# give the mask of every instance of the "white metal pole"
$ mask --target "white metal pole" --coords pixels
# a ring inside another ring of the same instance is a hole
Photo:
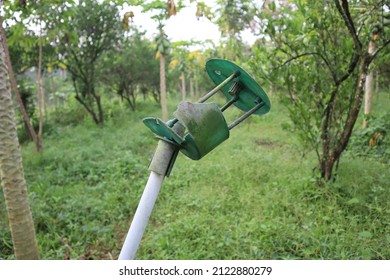
[[[118,259],[121,260],[131,260],[135,258],[136,253],[144,232],[147,225],[165,177],[169,175],[174,163],[179,150],[178,146],[164,140],[160,140],[149,166],[151,172],[143,193],[124,243]],[[177,134],[182,136],[185,128],[180,123],[176,123],[172,128]]]
[[[132,260],[134,259],[139,245],[151,214],[165,176],[157,173],[153,171],[151,171],[150,175],[132,222],[120,254],[119,256],[119,260]]]

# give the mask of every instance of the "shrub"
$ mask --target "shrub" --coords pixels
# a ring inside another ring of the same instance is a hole
[[[371,115],[370,122],[370,127],[362,129],[357,130],[351,138],[349,149],[352,153],[358,156],[371,157],[379,159],[386,163],[390,163],[390,112],[385,112],[387,113],[382,114],[377,117]]]

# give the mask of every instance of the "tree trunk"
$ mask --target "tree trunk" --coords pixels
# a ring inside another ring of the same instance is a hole
[[[73,75],[72,80],[76,95],[75,94],[75,99],[86,109],[93,119],[94,123],[98,125],[102,125],[104,120],[103,110],[102,109],[100,96],[99,96],[95,94],[94,85],[90,82],[86,82],[87,86],[87,90],[81,93],[77,86],[77,82],[75,77]],[[98,112],[95,112],[94,103],[95,101],[97,106]]]
[[[42,37],[40,33],[39,44],[39,54],[38,69],[37,90],[38,99],[39,119],[39,125],[37,141],[37,150],[38,152],[42,151],[42,142],[43,122],[43,97],[41,84],[42,80]]]
[[[101,96],[97,94],[96,95],[95,86],[95,71],[93,65],[95,64],[91,63],[90,67],[91,75],[91,81],[90,81],[88,86],[89,90],[88,92],[88,96],[91,96],[91,101],[90,106],[93,110],[93,104],[95,101],[97,106],[98,112],[98,117],[99,125],[103,125],[104,121],[104,117],[103,110],[101,103]]]
[[[194,88],[193,82],[193,78],[190,78],[190,95],[191,101],[195,102],[193,101],[195,101]]]
[[[56,84],[54,78],[54,74],[52,71],[50,74],[50,93],[52,94],[53,98],[54,106],[56,110],[59,106],[59,102],[58,97],[56,94]]]
[[[166,86],[165,67],[165,56],[162,54],[160,54],[160,91],[161,97],[160,95],[160,100],[162,111],[162,118],[164,121],[168,121],[168,110],[167,105]]]
[[[186,99],[186,87],[185,76],[184,72],[181,72],[181,89],[182,97],[182,101],[185,101]]]
[[[372,99],[374,87],[374,71],[371,70],[368,74],[366,78],[365,91],[365,102],[364,113],[363,128],[367,128],[368,126],[369,119],[372,109]],[[371,40],[369,44],[368,51],[370,55],[374,53],[377,49],[375,41]]]
[[[22,165],[22,161],[15,123],[15,113],[13,109],[8,73],[3,45],[0,43],[0,174],[5,200],[13,243],[14,251],[16,259],[38,259],[39,257],[32,216],[28,201],[27,189]]]
[[[22,117],[26,127],[28,128],[28,133],[35,144],[36,146],[36,150],[39,151],[38,146],[38,142],[36,133],[32,125],[28,116],[24,105],[19,92],[16,81],[15,76],[10,58],[7,41],[6,35],[3,26],[2,27],[3,21],[3,19],[0,15],[0,32],[2,44],[2,48],[3,48],[6,59],[7,64],[9,73],[9,77],[11,81],[12,88],[15,95],[21,111]]]
[[[199,82],[197,76],[195,76],[195,95],[197,99],[199,96]]]
[[[104,121],[104,117],[103,110],[101,103],[101,96],[96,95],[95,97],[98,109],[99,123],[99,125],[103,125]]]
[[[87,103],[83,100],[83,98],[78,95],[76,95],[75,98],[88,112],[91,116],[92,117],[95,124],[99,125],[100,122],[99,121],[98,117],[94,111],[93,108],[90,108]]]
[[[127,101],[132,111],[135,112],[136,110],[136,99],[133,87],[128,85],[126,82],[125,86],[125,90],[124,88],[125,94],[126,92],[125,98]]]
[[[357,82],[357,87],[355,90],[355,94],[352,106],[351,111],[348,116],[345,126],[342,132],[339,140],[337,144],[333,149],[323,153],[320,163],[321,176],[325,181],[329,181],[334,178],[333,170],[334,168],[334,164],[339,160],[342,153],[347,146],[361,108],[363,102],[364,90],[368,69],[369,66],[372,60],[372,56],[367,53],[363,56],[359,71],[359,74]]]
[[[375,73],[375,83],[376,81],[375,89],[375,93],[378,98],[379,96],[379,83],[380,77],[378,69]]]

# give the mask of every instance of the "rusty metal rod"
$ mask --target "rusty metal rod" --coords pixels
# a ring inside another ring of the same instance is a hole
[[[224,104],[220,110],[223,112],[238,100],[238,96],[237,95],[231,99],[225,104]]]
[[[229,130],[233,129],[236,126],[242,122],[259,109],[263,107],[265,104],[262,100],[261,102],[244,114],[234,121],[228,126]]]
[[[196,102],[201,103],[202,103],[209,99],[211,97],[216,93],[223,87],[240,74],[238,73],[240,72],[236,71],[234,73],[227,78],[212,90]]]

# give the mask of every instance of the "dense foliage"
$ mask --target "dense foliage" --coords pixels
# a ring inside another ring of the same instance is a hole
[[[134,28],[131,35],[119,39],[114,48],[113,48],[105,54],[99,66],[101,70],[100,73],[102,85],[107,87],[108,90],[116,92],[123,100],[126,100],[131,109],[135,112],[137,95],[142,94],[145,100],[150,92],[158,101],[159,80],[158,65],[158,61],[154,59],[155,55],[154,49],[150,41],[146,39],[143,33]]]
[[[343,152],[347,146],[362,105],[365,81],[368,74],[370,65],[381,51],[389,51],[386,47],[390,40],[387,36],[388,26],[384,24],[386,5],[381,1],[370,1],[366,2],[356,1],[304,1],[299,0],[289,2],[277,9],[274,2],[257,14],[264,32],[263,39],[258,42],[255,52],[256,62],[252,63],[257,72],[272,83],[282,95],[282,99],[286,102],[295,131],[307,146],[316,152],[318,159],[318,168],[320,177],[326,180],[335,179],[334,170]],[[374,53],[369,53],[369,44],[373,39],[377,47]],[[380,22],[380,28],[373,28],[373,20]],[[267,61],[261,65],[258,60]]]
[[[72,30],[68,27],[63,34],[60,51],[64,58],[67,66],[67,70],[70,72],[76,94],[75,97],[85,108],[91,115],[96,124],[101,124],[104,120],[100,94],[96,90],[97,63],[100,57],[107,51],[112,48],[120,36],[120,24],[118,12],[116,6],[105,2],[100,3],[90,0],[79,1],[74,14],[69,20]]]

